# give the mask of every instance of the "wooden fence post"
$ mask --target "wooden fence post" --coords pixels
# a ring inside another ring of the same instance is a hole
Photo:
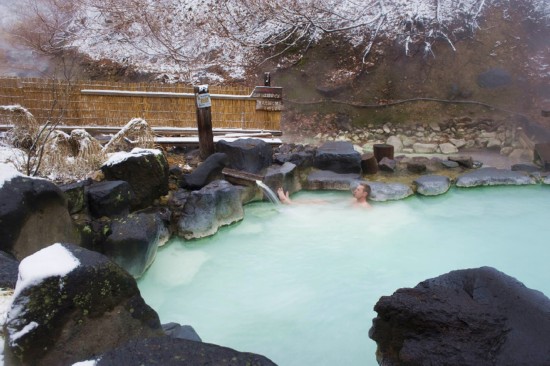
[[[390,144],[374,144],[373,147],[373,152],[377,162],[379,162],[385,157],[386,157],[393,160],[394,158],[394,146]]]
[[[203,160],[215,152],[215,147],[213,137],[211,114],[211,101],[208,88],[208,85],[200,85],[194,87],[196,107],[197,123],[199,138],[199,143],[200,155]]]

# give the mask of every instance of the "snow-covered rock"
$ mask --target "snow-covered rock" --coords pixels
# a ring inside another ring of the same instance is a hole
[[[56,243],[41,250],[23,260],[19,267],[19,277],[6,323],[7,334],[5,355],[7,364],[13,364],[14,359],[23,364],[50,365],[70,364],[93,357],[133,339],[144,337],[159,336],[163,334],[158,315],[143,301],[134,279],[130,275],[101,254],[68,244]]]
[[[102,165],[101,169],[107,180],[115,181],[119,180],[128,182],[134,194],[132,203],[133,208],[144,208],[149,206],[158,198],[168,193],[168,183],[169,169],[167,161],[162,151],[155,149],[140,149],[136,148],[129,152],[119,152],[114,154]]]

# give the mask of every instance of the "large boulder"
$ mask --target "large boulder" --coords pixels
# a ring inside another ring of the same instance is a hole
[[[331,142],[326,142],[318,148],[314,160],[314,167],[321,170],[327,170],[342,174],[361,173],[361,154],[354,149],[353,144],[346,141],[329,141]]]
[[[315,146],[295,144],[284,144],[279,146],[273,157],[274,163],[283,164],[288,162],[294,164],[300,168],[305,168],[312,167],[316,150]]]
[[[475,269],[459,270],[422,282],[413,288],[398,289],[393,295],[382,297],[374,307],[378,314],[368,335],[378,343],[377,355],[379,364],[384,365],[516,365],[550,365],[550,300],[540,292],[529,289],[515,279],[489,266]]]
[[[102,252],[127,271],[136,278],[141,277],[153,262],[156,256],[158,247],[163,245],[169,238],[170,234],[160,214],[156,212],[136,212],[126,216],[117,218],[112,220],[110,228],[110,233],[103,245]]]
[[[86,187],[86,195],[90,214],[94,217],[98,218],[104,216],[111,217],[125,215],[129,213],[131,209],[131,205],[134,195],[131,186],[125,181],[104,181],[102,182],[94,183]]]
[[[424,175],[414,180],[414,184],[416,185],[416,191],[420,194],[426,196],[431,196],[440,195],[446,193],[450,189],[451,183],[450,179],[446,176],[432,175]]]
[[[178,183],[179,187],[191,190],[198,190],[205,186],[212,181],[223,178],[222,170],[225,168],[228,162],[228,156],[224,153],[215,153],[211,155],[195,169],[192,173],[186,174],[182,174]]]
[[[162,328],[166,335],[173,338],[184,339],[190,340],[198,342],[202,342],[202,340],[192,326],[188,325],[183,325],[173,322],[169,322],[171,323],[162,324]]]
[[[289,162],[287,162],[282,165],[273,165],[267,169],[267,171],[263,181],[271,190],[276,191],[280,187],[289,192],[289,193],[293,193],[300,190],[300,186],[296,172],[296,165]]]
[[[251,353],[241,352],[228,348],[212,344],[204,343],[183,339],[179,339],[166,336],[167,337],[154,338],[132,341],[122,346],[107,352],[100,356],[95,366],[132,365],[162,365],[166,366],[187,365],[245,366],[273,366],[277,365],[267,358],[263,356]]]
[[[0,251],[0,288],[7,288],[14,289],[16,284],[18,273],[18,268],[19,262],[14,258],[10,255],[4,252]]]
[[[260,139],[238,139],[231,142],[223,140],[218,141],[216,144],[216,151],[227,155],[228,159],[228,167],[234,169],[256,174],[261,172],[272,164],[272,159],[273,151],[271,145]]]
[[[68,365],[84,359],[88,359],[134,339],[159,336],[164,334],[157,314],[143,300],[133,277],[117,265],[101,254],[68,244],[54,244],[24,259],[19,266],[19,277],[14,294],[13,303],[8,313],[4,329],[5,339],[5,359],[7,365]]]
[[[241,203],[240,190],[226,181],[219,180],[210,183],[199,191],[193,191],[187,196],[183,194],[181,198],[185,200],[182,206],[182,211],[178,213],[179,219],[177,223],[177,231],[178,235],[186,239],[200,238],[212,235],[216,233],[220,227],[242,220],[244,216],[244,211]],[[176,205],[170,207],[176,208]]]
[[[474,167],[474,162],[472,157],[470,156],[465,156],[459,155],[461,156],[449,156],[448,159],[450,161],[455,162],[461,166],[470,169]]]
[[[379,161],[378,166],[380,171],[391,172],[395,172],[397,165],[397,164],[396,160],[388,158],[389,157],[384,157]]]
[[[336,173],[332,171],[314,171],[309,174],[305,183],[305,188],[309,190],[349,190],[351,185],[355,182],[361,178],[360,174],[354,173],[346,174],[342,174]]]
[[[439,143],[439,148],[442,154],[454,154],[458,152],[459,151],[458,149],[454,144],[450,143],[441,143],[440,145]]]
[[[94,182],[90,179],[80,181],[76,182],[62,185],[60,187],[68,201],[68,205],[69,213],[72,215],[86,210],[88,202],[87,198],[87,187]]]
[[[407,185],[400,183],[388,183],[378,182],[364,181],[371,188],[371,192],[369,196],[369,200],[381,202],[393,200],[398,200],[406,198],[414,194],[413,190]]]
[[[62,191],[53,183],[47,180],[23,176],[10,166],[5,164],[0,164],[0,250],[10,253],[19,260],[49,245],[59,241],[70,241],[76,243],[80,243],[78,232],[71,219],[67,206],[67,202]]]
[[[506,185],[528,185],[536,183],[536,179],[527,173],[519,171],[511,171],[509,170],[489,167],[487,168],[483,168],[466,173],[458,177],[456,183],[456,187],[470,187],[483,186]]]
[[[126,152],[118,152],[112,155],[107,162],[102,165],[101,169],[107,180],[121,180],[129,183],[134,193],[132,204],[134,209],[138,209],[145,208],[152,205],[154,200],[168,193],[169,167],[166,159],[161,150],[151,149],[143,149],[135,148],[130,153]]]

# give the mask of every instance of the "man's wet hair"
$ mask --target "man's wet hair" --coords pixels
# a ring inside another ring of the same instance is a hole
[[[371,194],[371,190],[370,186],[365,183],[360,183],[356,186],[362,186],[362,188],[363,186],[365,193],[366,191],[369,196]]]

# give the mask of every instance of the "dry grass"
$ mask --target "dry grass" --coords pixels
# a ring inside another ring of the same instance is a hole
[[[38,135],[39,125],[33,115],[25,108],[19,105],[5,105],[7,106],[0,105],[0,124],[13,126],[8,132],[6,142],[11,145],[18,148],[31,148],[33,136]]]
[[[145,120],[136,117],[129,122],[114,136],[111,139],[103,148],[103,153],[110,153],[120,151],[128,151],[135,147],[148,148],[154,148],[154,133]]]

